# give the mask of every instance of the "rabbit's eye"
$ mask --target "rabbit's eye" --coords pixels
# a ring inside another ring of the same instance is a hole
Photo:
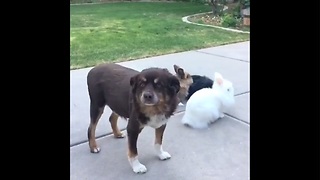
[[[230,91],[230,89],[227,89],[227,91]]]

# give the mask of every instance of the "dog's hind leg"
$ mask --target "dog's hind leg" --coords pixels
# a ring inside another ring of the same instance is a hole
[[[90,152],[93,153],[98,153],[100,152],[100,148],[98,147],[96,142],[95,135],[96,127],[100,118],[103,113],[104,109],[104,106],[100,107],[92,103],[90,103],[90,119],[91,117],[90,125],[89,125],[87,133],[89,142]]]
[[[109,118],[109,122],[111,123],[111,127],[115,138],[122,138],[126,136],[120,131],[118,127],[117,122],[119,118],[119,115],[114,112],[112,112]]]

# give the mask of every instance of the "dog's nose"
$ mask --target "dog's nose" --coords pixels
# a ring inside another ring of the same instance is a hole
[[[143,96],[144,98],[144,99],[148,100],[152,100],[153,96],[153,94],[149,92],[145,92]]]

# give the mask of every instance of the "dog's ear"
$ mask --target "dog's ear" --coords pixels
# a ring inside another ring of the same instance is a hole
[[[180,83],[178,79],[176,78],[178,77],[172,76],[171,76],[169,80],[169,84],[170,88],[174,90],[175,93],[178,93],[180,90]]]
[[[138,77],[138,75],[136,75],[130,78],[130,86],[132,86],[133,87],[137,81]]]
[[[174,69],[177,75],[182,79],[186,78],[185,77],[185,74],[183,69],[180,67],[176,65],[174,65]]]

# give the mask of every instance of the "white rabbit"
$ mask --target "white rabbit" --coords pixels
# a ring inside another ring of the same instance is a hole
[[[186,107],[185,113],[182,119],[182,123],[189,126],[193,128],[201,129],[204,128],[208,128],[208,125],[213,122],[220,118],[224,117],[224,112],[230,108],[235,104],[234,95],[234,90],[232,82],[226,79],[224,79],[220,73],[216,72],[214,75],[214,82],[211,88],[204,88],[197,91],[193,94],[187,102]]]

